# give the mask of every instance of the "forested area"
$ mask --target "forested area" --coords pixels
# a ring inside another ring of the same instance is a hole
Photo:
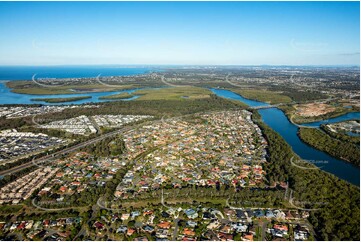
[[[185,202],[192,203],[193,201],[202,202],[210,202],[213,204],[222,204],[224,207],[228,202],[231,206],[240,207],[263,207],[284,208],[283,199],[285,190],[276,188],[272,189],[256,188],[239,188],[236,192],[234,186],[221,186],[218,188],[212,186],[206,187],[193,185],[189,185],[181,188],[175,188],[172,186],[164,186],[164,198],[165,204],[175,204]],[[136,206],[143,205],[144,201],[155,204],[159,204],[162,195],[161,188],[138,194],[136,196],[125,200],[118,200],[112,204],[124,204]]]
[[[1,180],[0,178],[0,188],[9,183],[16,180],[16,179],[25,175],[28,173],[29,173],[37,168],[39,168],[38,167],[34,165],[34,166],[29,167],[12,174],[3,176]]]
[[[0,130],[9,129],[17,128],[24,125],[28,123],[31,123],[31,119],[27,118],[18,118],[8,119],[5,117],[0,117]]]
[[[19,213],[21,214],[17,215],[17,219],[21,221],[26,220],[37,220],[52,219],[52,220],[60,218],[77,217],[80,215],[80,212],[74,209],[67,209],[69,210],[57,211],[47,212],[39,211],[31,213]]]
[[[126,149],[125,144],[121,135],[117,135],[116,137],[108,137],[96,143],[83,148],[82,151],[93,154],[97,157],[105,157],[114,156],[122,154],[125,150]]]
[[[263,89],[258,90],[252,89],[240,89],[232,88],[230,90],[248,99],[255,100],[263,102],[267,102],[271,104],[284,103],[289,103],[292,101],[290,97],[284,95],[280,92],[270,91]]]
[[[80,96],[76,97],[62,98],[34,98],[30,100],[33,101],[42,101],[48,103],[56,103],[69,102],[82,100],[91,98],[91,96]]]
[[[293,196],[300,201],[306,201],[310,204],[317,204],[321,208],[315,211],[311,211],[309,219],[314,228],[319,240],[360,240],[360,192],[359,188],[330,174],[318,169],[311,169],[305,170],[291,165],[290,159],[295,156],[291,148],[281,136],[263,123],[258,121],[261,117],[256,111],[252,117],[261,127],[269,143],[269,161],[265,166],[267,177],[270,181],[281,181],[287,178],[290,188],[294,191]]]
[[[298,134],[301,139],[306,143],[337,158],[339,158],[350,162],[358,166],[360,165],[360,148],[355,144],[348,142],[339,140],[331,137],[327,134],[317,129],[311,128],[305,128],[301,127]]]
[[[40,114],[36,116],[36,121],[39,123],[46,123],[51,121],[72,118],[82,115],[86,115],[90,116],[95,115],[104,115],[108,114],[113,115],[119,114],[128,115],[150,115],[159,117],[166,116],[174,116],[190,114],[204,111],[221,110],[246,106],[242,103],[236,102],[219,97],[213,94],[211,94],[209,98],[195,99],[169,100],[166,101],[162,100],[147,100],[117,101],[98,103],[92,108],[82,108],[81,104],[78,108],[67,109],[60,112],[54,113]],[[0,117],[0,129],[18,128],[24,125],[35,125],[32,121],[32,116],[8,119],[4,117]]]
[[[89,138],[90,137],[85,137],[81,135],[73,134],[62,130],[56,129],[50,129],[40,128],[33,126],[25,125],[18,129],[19,132],[25,132],[42,133],[52,137],[56,137],[68,139],[76,139],[76,140],[80,139],[80,140]]]
[[[150,115],[159,117],[166,116],[177,116],[189,114],[206,111],[224,110],[234,108],[245,107],[244,104],[235,102],[222,98],[218,97],[215,95],[211,94],[210,98],[194,99],[170,100],[165,101],[163,100],[147,100],[119,101],[101,103],[97,104],[98,107],[91,108],[67,109],[60,113],[38,115],[37,118],[43,123],[58,120],[71,118],[82,115],[92,116],[93,115],[104,115],[108,114],[113,115],[117,114],[130,115]]]
[[[344,142],[348,142],[359,145],[360,143],[360,136],[351,136],[343,133],[335,132],[331,131],[327,126],[327,125],[322,124],[320,127],[322,130],[332,137]]]
[[[298,89],[293,88],[289,87],[281,86],[270,86],[269,89],[275,91],[281,91],[283,95],[289,96],[293,101],[300,102],[312,100],[326,99],[328,96],[320,92],[314,91],[301,91]]]

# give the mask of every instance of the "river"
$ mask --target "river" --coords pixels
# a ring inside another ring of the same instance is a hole
[[[260,109],[259,111],[264,122],[274,130],[280,134],[292,148],[294,152],[300,156],[303,159],[311,161],[321,169],[349,182],[358,186],[359,186],[360,173],[359,168],[349,163],[333,157],[308,145],[301,141],[297,135],[298,127],[290,122],[282,111],[276,108]],[[45,104],[45,102],[32,101],[33,98],[62,98],[78,96],[91,96],[91,98],[82,100],[62,103],[60,104],[81,104],[90,102],[94,103],[107,101],[98,98],[100,97],[112,94],[123,93],[123,92],[132,93],[138,89],[135,89],[123,91],[74,94],[46,95],[30,95],[13,93],[5,84],[0,82],[0,104]],[[259,106],[265,106],[269,104],[253,100],[247,99],[237,94],[227,90],[221,89],[210,89],[212,92],[221,97],[240,101],[252,107]],[[340,121],[360,119],[360,112],[353,112],[338,117],[323,121],[310,123],[305,125],[312,127],[319,127],[320,124],[329,123],[340,122]],[[134,100],[139,96],[135,96],[127,100]],[[60,105],[58,103],[53,105]]]
[[[297,135],[298,127],[290,122],[284,113],[284,112],[277,108],[269,108],[267,109],[260,109],[259,112],[264,122],[275,131],[281,135],[292,148],[294,152],[304,160],[308,160],[323,170],[332,174],[355,185],[359,186],[360,174],[359,167],[345,161],[333,157],[304,143]],[[209,89],[215,94],[222,97],[234,100],[240,101],[252,107],[269,105],[269,104],[248,99],[241,96],[230,91],[222,89]],[[315,127],[319,127],[320,124],[337,122],[349,120],[360,119],[360,113],[350,113],[331,119],[319,122],[309,123],[308,126]]]
[[[332,118],[325,120],[314,122],[302,124],[304,126],[314,127],[318,127],[322,124],[336,123],[339,122],[349,120],[360,120],[360,113],[358,112],[352,112],[333,118]]]

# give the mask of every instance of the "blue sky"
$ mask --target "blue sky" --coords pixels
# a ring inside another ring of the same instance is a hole
[[[360,2],[202,2],[31,2],[0,2],[0,65],[64,65],[87,64],[191,64],[250,65],[359,65],[360,39]]]

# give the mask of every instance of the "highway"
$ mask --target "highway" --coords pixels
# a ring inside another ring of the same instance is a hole
[[[68,153],[73,152],[79,149],[98,142],[108,137],[115,136],[115,135],[130,131],[135,128],[141,126],[146,125],[152,122],[164,122],[163,118],[160,120],[151,120],[136,124],[129,126],[123,127],[117,130],[108,133],[102,134],[99,136],[94,138],[75,145],[56,152],[52,154],[45,156],[41,157],[9,169],[8,170],[0,171],[0,176],[3,176],[11,174],[22,170],[29,167],[38,165],[41,166],[41,164],[61,156]],[[183,115],[178,117],[179,118],[189,116],[187,115]]]
[[[4,171],[0,171],[0,176],[3,176],[11,174],[17,172],[21,170],[35,165],[44,163],[51,160],[59,157],[65,154],[75,151],[79,149],[98,142],[108,137],[109,137],[122,133],[129,131],[135,127],[125,127],[105,134],[103,134],[97,137],[81,143],[75,145],[56,152],[50,155],[45,156],[25,163],[9,169]]]

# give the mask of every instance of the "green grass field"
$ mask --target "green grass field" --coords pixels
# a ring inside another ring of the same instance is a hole
[[[197,87],[189,86],[185,86],[187,87],[176,87],[168,88],[154,89],[140,90],[133,93],[135,95],[139,95],[141,96],[137,99],[140,100],[179,100],[194,99],[198,99],[209,98],[212,93],[208,89]]]

